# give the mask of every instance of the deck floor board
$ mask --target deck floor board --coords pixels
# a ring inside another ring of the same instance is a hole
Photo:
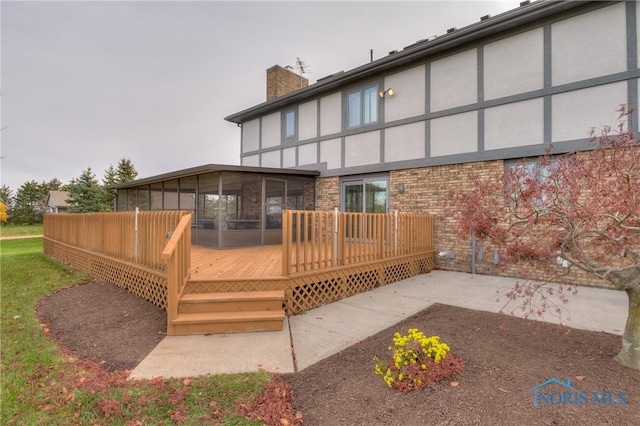
[[[279,244],[274,246],[263,246],[220,250],[196,246],[191,246],[191,278],[200,280],[213,279],[236,279],[282,277],[282,248]]]

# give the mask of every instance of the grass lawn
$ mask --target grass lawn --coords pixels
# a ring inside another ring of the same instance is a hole
[[[1,397],[0,424],[34,425],[39,424],[105,424],[116,425],[139,424],[200,424],[259,425],[237,414],[236,407],[240,404],[247,404],[260,393],[271,377],[268,373],[206,376],[189,380],[161,380],[141,381],[127,380],[125,372],[107,373],[94,363],[80,360],[62,351],[57,344],[46,336],[35,313],[34,303],[55,290],[71,286],[87,278],[83,273],[60,264],[42,255],[42,237],[0,241],[2,275],[1,298]]]
[[[10,224],[8,225],[0,226],[0,237],[14,237],[19,236],[42,235],[43,233],[43,224],[25,225],[16,225]]]

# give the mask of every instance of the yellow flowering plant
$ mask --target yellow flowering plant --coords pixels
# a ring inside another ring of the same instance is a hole
[[[439,336],[427,336],[417,328],[411,328],[405,336],[397,332],[393,336],[393,346],[387,347],[392,354],[387,363],[375,356],[375,373],[381,376],[387,385],[402,391],[407,391],[417,389],[446,377],[453,375],[462,370],[462,362],[449,354],[450,348],[446,343],[440,342]],[[444,368],[437,368],[445,358],[448,362]],[[431,369],[436,371],[427,371]]]

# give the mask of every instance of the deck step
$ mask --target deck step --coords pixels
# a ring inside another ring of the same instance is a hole
[[[175,335],[196,334],[236,333],[243,332],[272,331],[279,331],[283,329],[283,322],[286,315],[282,309],[278,311],[250,311],[228,312],[188,313],[179,314],[171,323],[175,328]]]
[[[283,303],[285,296],[283,290],[277,291],[259,291],[237,292],[211,293],[203,293],[185,294],[180,298],[179,305],[179,312],[185,314],[213,312],[236,312],[259,311],[277,311],[282,310]]]

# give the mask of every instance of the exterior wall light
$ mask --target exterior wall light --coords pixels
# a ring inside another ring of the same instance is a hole
[[[390,97],[394,95],[394,90],[390,88],[384,91],[380,91],[379,94],[380,97],[383,98],[387,95]]]
[[[316,188],[316,197],[320,198],[321,197],[323,192],[321,188]]]
[[[404,186],[404,182],[403,184],[402,182],[397,185],[397,189],[399,193],[404,193],[405,188]]]

